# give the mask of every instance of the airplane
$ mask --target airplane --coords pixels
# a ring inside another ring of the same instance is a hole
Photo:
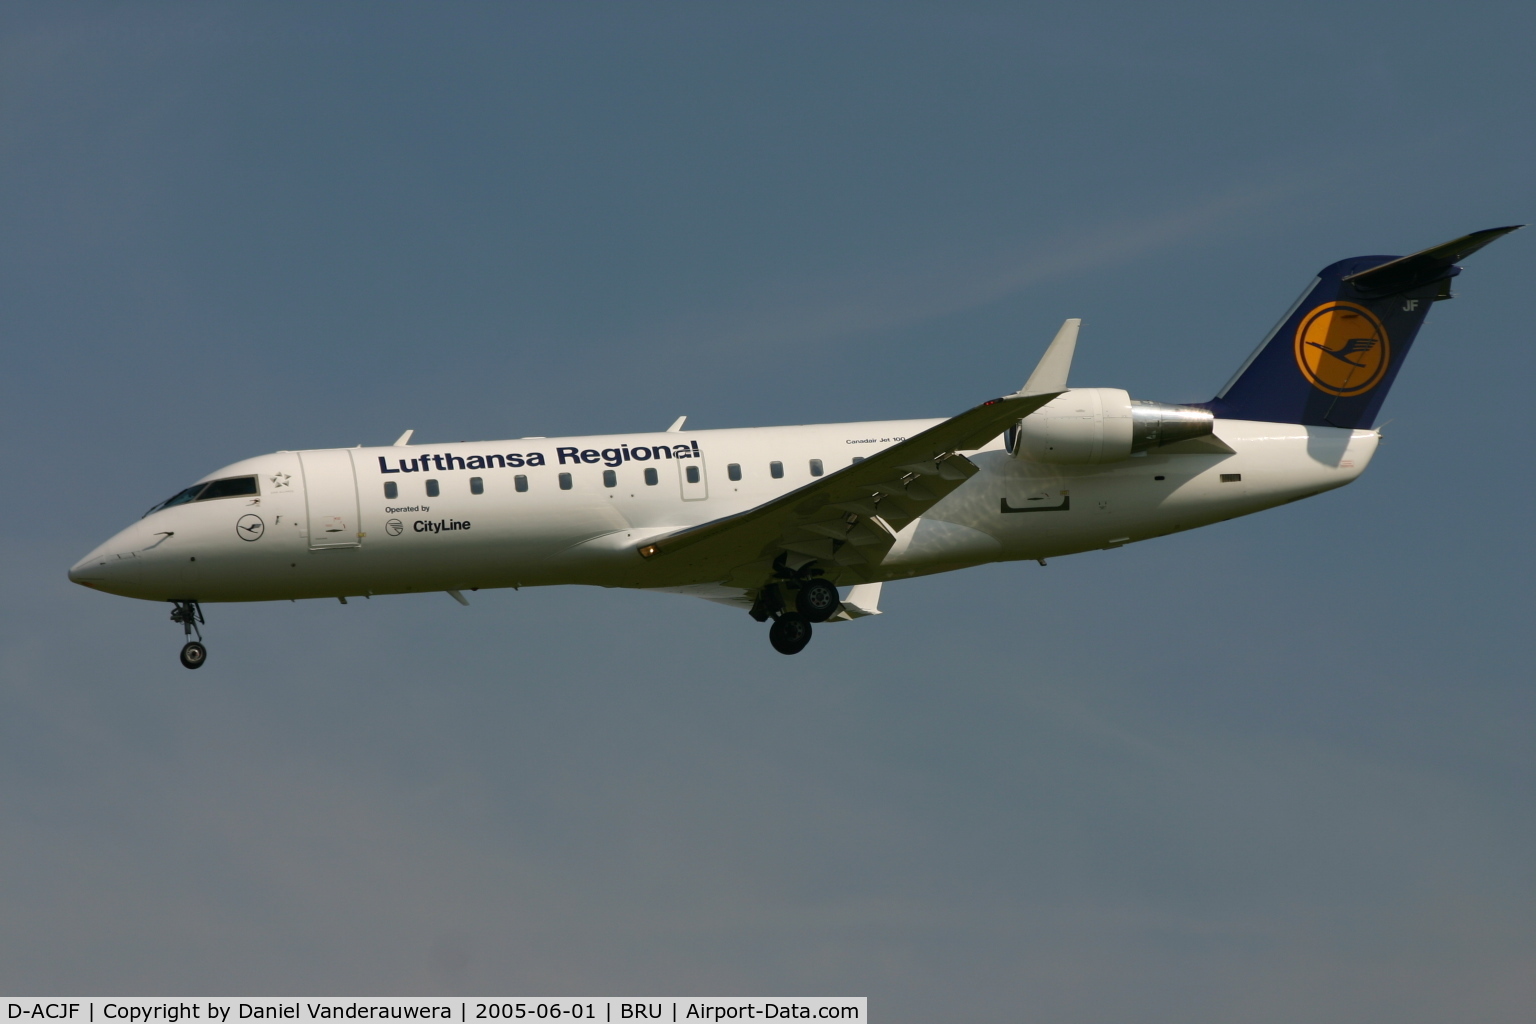
[[[69,569],[68,578],[95,591],[172,604],[171,620],[184,628],[180,663],[192,670],[206,663],[203,604],[444,592],[466,605],[465,590],[581,584],[686,594],[738,607],[769,626],[771,647],[788,656],[806,648],[814,625],[876,615],[883,583],[1000,561],[1035,560],[1121,546],[1246,515],[1341,487],[1361,475],[1379,443],[1376,416],[1432,304],[1447,298],[1460,261],[1521,225],[1479,231],[1405,257],[1357,256],[1324,267],[1216,398],[1187,406],[1132,399],[1124,389],[1067,386],[1081,320],[1067,319],[1023,387],[951,418],[685,431],[686,416],[659,432],[445,444],[413,444],[410,429],[389,447],[281,451],[232,463],[162,501]]]

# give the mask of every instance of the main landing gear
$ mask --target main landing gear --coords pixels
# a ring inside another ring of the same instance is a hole
[[[772,618],[769,635],[770,643],[777,652],[787,655],[797,654],[809,644],[813,631],[812,624],[826,621],[841,608],[841,599],[834,584],[819,576],[803,575],[781,567],[779,573],[787,582],[771,584],[763,588],[752,611],[752,616],[760,621]],[[784,586],[793,588],[793,608],[786,606]]]
[[[769,633],[770,642],[774,649],[782,654],[789,655],[797,654],[807,646],[811,639],[813,630],[811,623],[796,613],[784,613],[774,620]]]
[[[201,641],[200,625],[204,623],[204,616],[197,601],[173,601],[173,609],[170,616],[172,621],[183,625],[184,633],[188,638],[180,653],[181,664],[188,669],[197,669],[205,662],[207,655],[206,647]],[[198,640],[190,639],[195,631]]]
[[[836,587],[824,578],[817,577],[802,581],[796,595],[795,603],[797,612],[810,622],[823,622],[835,613],[840,606],[841,600]]]

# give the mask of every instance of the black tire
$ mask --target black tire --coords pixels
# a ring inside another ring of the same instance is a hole
[[[800,584],[796,597],[796,611],[811,623],[824,622],[837,611],[841,603],[837,588],[824,578],[813,578]]]
[[[197,669],[203,665],[207,656],[206,648],[202,643],[194,641],[185,644],[180,653],[181,664],[188,669]]]
[[[790,655],[796,654],[803,650],[811,640],[812,632],[812,624],[798,615],[786,614],[775,620],[770,628],[769,637],[771,645],[781,654]]]

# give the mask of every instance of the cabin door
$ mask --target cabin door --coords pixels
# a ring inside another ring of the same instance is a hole
[[[351,451],[345,449],[300,452],[308,520],[309,548],[313,550],[361,546],[361,532],[358,511],[358,497]]]

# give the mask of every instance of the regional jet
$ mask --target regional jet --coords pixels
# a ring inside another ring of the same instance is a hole
[[[416,445],[409,430],[388,447],[283,451],[235,462],[174,493],[71,567],[68,578],[95,591],[172,604],[171,620],[184,628],[183,666],[205,664],[203,604],[444,592],[465,604],[464,591],[574,584],[673,592],[736,606],[768,626],[772,648],[786,655],[804,650],[816,625],[880,614],[879,595],[885,582],[1000,561],[1035,560],[1121,546],[1246,515],[1344,486],[1366,469],[1380,440],[1375,418],[1432,304],[1449,298],[1458,262],[1518,226],[1483,230],[1405,257],[1362,256],[1325,267],[1224,388],[1209,402],[1184,406],[1132,399],[1124,389],[1067,386],[1080,320],[1066,320],[1022,389],[947,418],[711,430],[685,430],[686,416],[656,433]]]

